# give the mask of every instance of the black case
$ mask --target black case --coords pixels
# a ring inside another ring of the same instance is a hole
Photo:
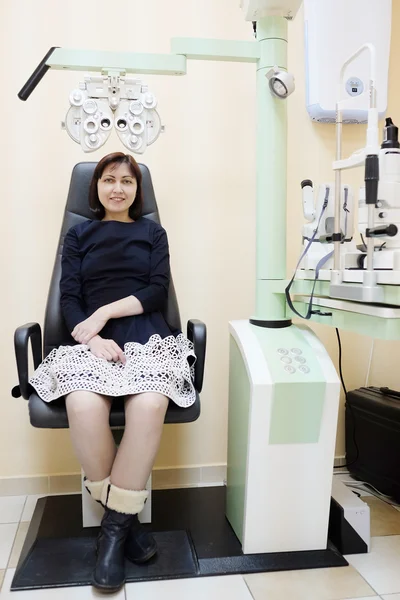
[[[348,392],[347,397],[345,417],[346,445],[346,460],[351,475],[374,486],[383,494],[393,496],[397,502],[400,502],[400,393],[386,388],[367,387]],[[356,461],[357,454],[354,439],[358,447],[359,455]]]

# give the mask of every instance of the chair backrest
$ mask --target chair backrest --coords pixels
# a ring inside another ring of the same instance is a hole
[[[82,222],[93,219],[93,215],[90,210],[88,201],[90,184],[97,162],[81,162],[76,165],[73,170],[55,261],[49,290],[45,316],[44,331],[44,356],[48,355],[51,350],[63,344],[69,344],[73,341],[67,329],[61,312],[60,301],[60,291],[59,286],[61,274],[61,260],[64,238],[70,227]],[[139,164],[142,175],[143,205],[143,216],[160,223],[159,214],[150,173],[145,165]],[[179,310],[173,283],[171,278],[167,303],[163,312],[167,322],[171,327],[181,329]]]

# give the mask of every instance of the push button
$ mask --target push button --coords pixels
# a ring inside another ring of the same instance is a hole
[[[291,358],[287,356],[283,356],[281,359],[282,362],[286,364],[290,364],[292,363],[292,359]]]
[[[300,356],[296,356],[294,360],[297,362],[301,364],[305,364],[306,363],[306,359],[305,358]]]

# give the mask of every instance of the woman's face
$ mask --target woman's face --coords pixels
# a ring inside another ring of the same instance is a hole
[[[126,163],[120,164],[112,164],[105,168],[101,177],[98,181],[98,193],[99,199],[105,210],[105,215],[104,220],[125,220],[129,221],[133,220],[129,216],[129,207],[133,204],[137,190],[137,182]]]

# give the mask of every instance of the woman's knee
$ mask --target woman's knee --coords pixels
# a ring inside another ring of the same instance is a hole
[[[89,413],[92,417],[96,414],[108,414],[111,407],[111,401],[106,397],[93,392],[83,391],[76,391],[66,395],[66,406],[69,417],[70,415],[83,416]]]
[[[129,407],[131,403],[134,410],[137,411],[139,410],[143,413],[154,415],[164,415],[168,406],[169,400],[167,397],[159,393],[148,392],[139,394],[128,397],[126,403],[126,407],[129,413]]]

